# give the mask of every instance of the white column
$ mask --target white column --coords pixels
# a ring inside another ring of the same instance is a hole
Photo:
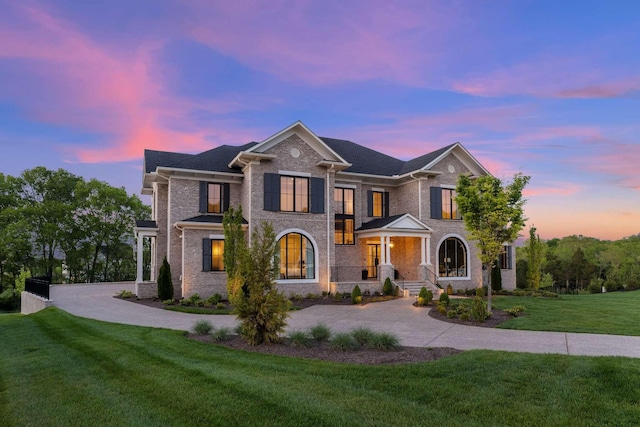
[[[157,279],[157,274],[156,270],[157,266],[156,259],[156,247],[157,241],[156,243],[157,238],[155,237],[151,237],[150,240],[151,255],[150,260],[150,281],[156,281]]]
[[[426,243],[427,245],[426,249],[427,265],[432,265],[431,258],[431,235],[429,235],[428,234]]]
[[[421,237],[421,265],[425,265],[426,264],[425,253],[426,238],[425,237]]]
[[[390,236],[387,236],[386,239],[386,260],[387,264],[391,265],[390,248]]]
[[[381,256],[380,263],[384,265],[387,263],[385,255],[386,254],[385,245],[385,238],[386,237],[382,236],[380,238],[380,258]]]
[[[144,236],[138,233],[137,236],[137,272],[136,283],[143,283],[143,242]]]

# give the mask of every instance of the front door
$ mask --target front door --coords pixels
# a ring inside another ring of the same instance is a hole
[[[368,278],[378,278],[378,270],[377,268],[380,261],[380,244],[367,244],[367,262]]]

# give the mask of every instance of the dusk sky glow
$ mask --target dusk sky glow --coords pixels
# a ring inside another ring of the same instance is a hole
[[[528,227],[534,223],[543,239],[576,234],[614,240],[640,232],[640,1],[469,1],[318,1],[116,0],[99,2],[0,0],[0,172],[15,176],[32,167],[64,168],[87,179],[96,178],[139,195],[141,187],[143,149],[196,153],[224,144],[236,145],[261,141],[299,119],[319,136],[347,139],[402,159],[411,159],[459,140],[494,176],[508,180],[518,171],[532,177],[526,191]]]

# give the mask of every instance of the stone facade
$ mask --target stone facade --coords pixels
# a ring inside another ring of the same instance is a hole
[[[251,234],[262,221],[270,222],[278,238],[292,232],[303,234],[313,246],[315,274],[312,279],[278,280],[278,287],[289,295],[328,292],[350,292],[356,282],[363,290],[380,291],[385,278],[397,275],[407,281],[424,281],[426,275],[438,274],[438,254],[443,241],[449,237],[456,237],[465,244],[467,276],[440,278],[439,282],[443,287],[450,283],[455,289],[474,288],[482,285],[482,268],[475,245],[468,238],[463,221],[431,218],[431,187],[454,188],[461,173],[478,173],[484,170],[464,149],[454,145],[448,154],[432,164],[428,170],[421,170],[402,176],[374,176],[342,173],[350,165],[325,146],[323,142],[302,125],[292,125],[288,130],[238,154],[232,163],[235,169],[222,173],[199,170],[190,173],[179,170],[166,172],[166,176],[153,176],[153,216],[158,228],[155,244],[155,263],[159,266],[166,255],[171,267],[176,297],[188,297],[196,293],[205,298],[215,293],[226,296],[226,274],[222,271],[204,271],[203,252],[203,239],[221,238],[223,232],[221,222],[189,220],[199,216],[200,182],[229,183],[229,206],[242,206],[244,219],[248,222],[247,235]],[[324,212],[284,212],[265,209],[265,173],[322,179],[324,187]],[[336,245],[334,241],[334,191],[335,187],[354,188],[355,244]],[[388,192],[390,221],[373,230],[370,225],[380,219],[369,217],[367,195],[370,190]],[[503,287],[515,289],[515,258],[512,270],[503,270]],[[363,269],[377,273],[378,278],[364,277]],[[382,252],[373,262],[370,251]],[[397,216],[402,225],[390,222]]]

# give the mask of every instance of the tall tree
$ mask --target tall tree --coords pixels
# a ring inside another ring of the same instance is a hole
[[[246,249],[246,243],[244,231],[242,230],[243,218],[242,205],[235,209],[231,206],[223,215],[223,221],[225,244],[223,257],[225,269],[228,279],[232,279],[238,271]]]
[[[501,180],[492,176],[484,176],[474,179],[467,175],[461,175],[458,180],[456,191],[457,195],[456,201],[463,218],[466,228],[472,239],[476,241],[479,251],[478,256],[488,272],[495,265],[505,242],[512,243],[517,237],[520,230],[524,227],[525,221],[523,206],[525,201],[522,197],[522,191],[531,178],[519,174],[514,177],[512,182],[504,186]],[[491,312],[491,286],[489,283],[487,306]]]
[[[529,231],[529,239],[527,243],[528,262],[527,265],[527,281],[529,286],[536,290],[540,287],[541,275],[542,270],[543,252],[544,247],[539,237],[536,233],[537,229],[533,225]]]

